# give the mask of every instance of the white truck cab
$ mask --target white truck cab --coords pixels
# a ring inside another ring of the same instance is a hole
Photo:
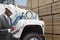
[[[44,38],[44,27],[45,27],[44,21],[39,19],[38,14],[37,14],[31,11],[31,10],[24,10],[24,9],[20,9],[20,8],[18,8],[18,7],[13,5],[16,8],[16,12],[11,17],[12,18],[12,22],[14,26],[16,27],[16,29],[10,33],[14,33],[13,36],[15,39],[19,39],[19,40],[45,40],[45,38]],[[0,8],[1,10],[0,10],[0,13],[1,13],[0,15],[6,11],[4,9],[5,9],[5,8],[8,4],[5,4],[6,1],[8,0],[5,0],[0,4]],[[18,32],[17,33],[14,33],[16,30],[21,30]],[[7,3],[12,4],[14,2],[10,3],[10,1]],[[4,3],[4,4],[1,4]],[[11,0],[12,1],[12,0]],[[4,11],[3,10],[4,10]],[[14,39],[13,40],[14,40]]]

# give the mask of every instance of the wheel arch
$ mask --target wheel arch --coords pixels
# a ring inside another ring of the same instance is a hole
[[[32,32],[37,33],[43,35],[43,30],[41,26],[39,25],[29,25],[25,26],[23,30],[21,35],[21,39],[28,34]]]

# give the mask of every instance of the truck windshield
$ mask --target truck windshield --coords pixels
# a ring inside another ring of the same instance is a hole
[[[14,0],[0,0],[0,3],[3,4],[13,4]]]

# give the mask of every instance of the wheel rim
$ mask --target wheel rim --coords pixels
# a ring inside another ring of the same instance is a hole
[[[36,38],[32,38],[29,40],[39,40]]]

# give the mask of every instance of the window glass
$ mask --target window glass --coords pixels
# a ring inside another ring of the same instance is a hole
[[[0,0],[0,3],[5,4],[13,4],[13,0]]]

